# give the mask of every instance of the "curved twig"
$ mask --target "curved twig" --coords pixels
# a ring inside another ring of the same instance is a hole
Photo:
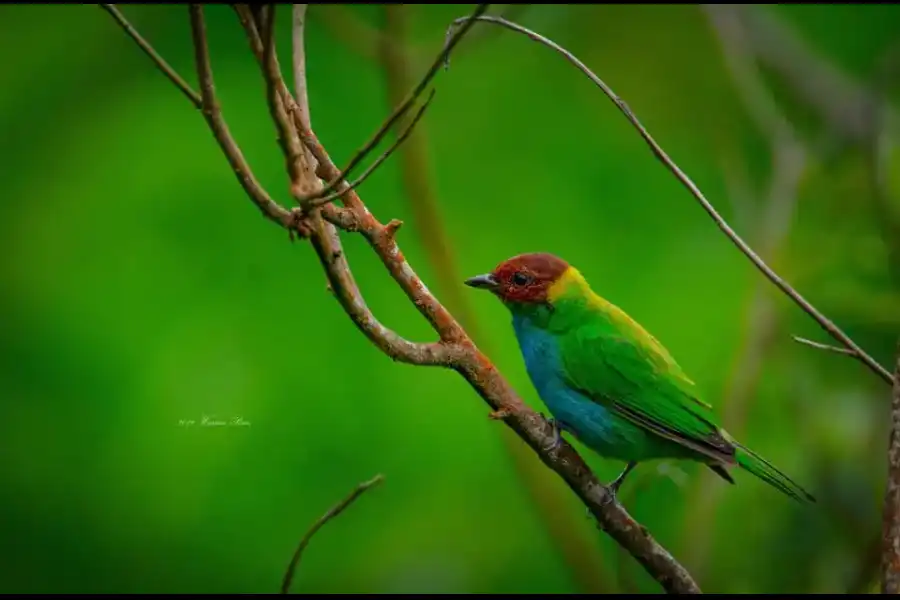
[[[256,179],[232,135],[223,117],[216,98],[214,82],[210,63],[205,24],[202,13],[202,5],[192,3],[189,8],[191,17],[191,26],[195,49],[195,57],[200,81],[202,104],[202,113],[222,150],[245,191],[267,218],[289,229],[295,228],[295,219],[292,214],[274,201]]]
[[[280,593],[285,595],[289,592],[292,581],[303,552],[315,534],[328,522],[338,516],[363,494],[381,483],[385,479],[381,473],[369,480],[357,485],[349,495],[332,507],[323,515],[313,523],[301,539],[290,561],[283,578]]]
[[[387,134],[396,122],[409,110],[426,88],[445,62],[453,49],[481,15],[488,9],[490,3],[480,3],[470,16],[457,19],[459,25],[456,31],[447,40],[444,47],[415,88],[409,93],[405,99],[382,124],[369,141],[355,154],[344,168],[319,192],[301,200],[301,205],[312,200],[323,197],[336,189]]]
[[[348,184],[346,188],[319,198],[314,199],[310,201],[308,207],[313,208],[318,207],[338,199],[342,196],[349,190],[355,190],[397,150],[409,137],[429,106],[435,95],[435,90],[432,89],[428,97],[422,105],[417,111],[409,123],[388,149],[381,154],[357,179]]]
[[[624,101],[602,80],[582,62],[570,52],[547,38],[529,29],[501,18],[492,16],[474,17],[479,21],[501,26],[521,34],[558,52],[590,79],[618,108],[638,132],[650,148],[653,153],[666,167],[689,191],[721,230],[732,242],[757,268],[767,278],[809,315],[833,338],[842,344],[859,360],[890,385],[894,382],[892,375],[836,325],[816,308],[768,266],[742,238],[734,231],[706,198],[696,185],[673,161],[649,133]],[[466,17],[452,22],[451,27],[457,27]]]

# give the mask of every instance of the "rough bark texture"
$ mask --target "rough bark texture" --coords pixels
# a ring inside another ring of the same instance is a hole
[[[891,427],[888,452],[888,473],[883,511],[882,585],[882,593],[896,594],[900,592],[900,342],[898,342],[898,350],[891,404]]]

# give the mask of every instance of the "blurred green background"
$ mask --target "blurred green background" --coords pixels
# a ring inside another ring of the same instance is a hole
[[[304,592],[498,592],[657,591],[659,586],[592,524],[565,485],[487,417],[488,408],[456,373],[393,363],[360,335],[326,289],[324,276],[311,249],[265,221],[242,193],[203,120],[102,10],[88,6],[10,6],[0,9],[0,141],[3,214],[0,456],[0,592],[276,592],[289,556],[308,525],[361,481],[382,472],[387,480],[313,538],[292,588]],[[558,253],[579,268],[601,294],[622,307],[663,341],[716,407],[733,433],[811,490],[821,502],[804,509],[744,473],[732,488],[693,464],[643,465],[622,489],[627,509],[690,569],[707,592],[833,592],[870,590],[876,571],[888,420],[888,387],[860,363],[794,343],[791,334],[829,341],[734,248],[598,90],[559,56],[515,34],[477,25],[437,84],[437,96],[418,132],[437,215],[457,271],[447,274],[431,259],[399,160],[390,160],[360,190],[380,220],[404,219],[398,242],[427,286],[446,293],[450,278],[482,273],[510,255],[537,250]],[[873,185],[869,138],[848,136],[818,104],[835,100],[825,87],[804,95],[802,82],[763,44],[761,82],[797,129],[805,158],[795,182],[768,196],[780,167],[728,70],[708,15],[698,6],[494,6],[571,49],[610,84],[741,234],[767,252],[782,275],[890,369],[900,320],[896,191]],[[386,19],[383,5],[310,7],[307,44],[312,124],[337,163],[344,163],[390,111],[389,92],[377,47]],[[232,10],[218,5],[206,9],[214,70],[225,117],[259,179],[285,205],[288,189],[257,67]],[[808,45],[809,56],[859,90],[870,90],[900,31],[900,6],[846,6],[761,8]],[[434,337],[360,237],[344,235],[346,251],[367,301],[382,322],[414,340]],[[475,338],[531,406],[544,411],[527,378],[504,308],[488,296],[456,290],[473,314]],[[122,10],[186,79],[195,82],[187,10],[182,6],[122,6]],[[408,35],[396,40],[417,79],[440,47],[446,25],[473,5],[407,5]],[[611,479],[623,465],[584,453],[602,479]],[[279,49],[285,65],[291,49],[287,10],[281,9]],[[246,424],[204,428],[203,416]],[[540,509],[535,493],[560,500],[553,510]]]

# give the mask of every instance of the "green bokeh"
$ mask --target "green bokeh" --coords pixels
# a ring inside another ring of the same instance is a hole
[[[275,592],[293,547],[307,526],[359,482],[381,471],[387,481],[316,536],[306,554],[293,589],[309,592],[577,592],[573,577],[519,479],[483,402],[454,372],[395,364],[362,337],[330,295],[313,251],[264,220],[242,193],[202,119],[98,7],[89,5],[0,8],[0,49],[5,57],[0,94],[2,293],[0,455],[0,592]],[[728,242],[603,95],[556,54],[506,32],[471,42],[437,80],[437,96],[425,119],[433,183],[454,255],[463,274],[481,273],[516,252],[545,250],[567,257],[605,295],[654,332],[718,407],[746,334],[745,314],[758,273]],[[887,425],[887,388],[859,363],[791,343],[791,333],[823,340],[814,323],[767,285],[783,323],[764,363],[741,438],[822,498],[816,509],[801,509],[746,474],[719,495],[706,534],[713,536],[707,565],[695,565],[704,590],[717,592],[844,591],[862,567],[869,540],[877,539]],[[723,69],[720,48],[697,7],[534,5],[521,20],[572,50],[611,84],[726,217],[734,217],[724,163],[742,164],[757,190],[763,188],[770,158]],[[890,366],[900,318],[900,291],[890,272],[861,157],[852,150],[827,160],[815,158],[803,182],[793,231],[777,262],[782,274],[884,364]],[[381,22],[379,6],[310,10],[308,42],[311,114],[318,136],[342,164],[389,112],[381,67],[335,35],[335,20],[346,13],[373,27]],[[224,115],[258,177],[277,199],[288,203],[282,162],[266,112],[262,79],[229,8],[207,8],[214,67]],[[858,78],[868,77],[900,24],[899,7],[808,6],[779,9],[828,60]],[[642,487],[628,508],[676,557],[689,556],[696,533],[685,526],[697,479],[714,476],[680,464],[689,477],[685,486],[645,465],[631,483]],[[366,300],[382,322],[414,340],[432,339],[433,335],[359,236],[345,236],[346,251]],[[176,69],[193,82],[190,33],[184,6],[122,7]],[[542,408],[529,383],[502,306],[480,294],[472,299],[497,365],[532,406]],[[376,216],[414,222],[396,162],[390,161],[360,189]],[[654,583],[585,518],[582,531],[600,546],[610,589],[657,590]],[[419,69],[441,44],[445,25],[470,6],[411,6]],[[398,234],[405,255],[432,290],[441,287],[411,224]],[[205,416],[248,421],[238,428],[178,425]],[[622,465],[586,455],[601,477],[611,478]],[[575,512],[583,510],[558,479],[547,478]],[[282,28],[279,52],[289,56],[289,31]]]

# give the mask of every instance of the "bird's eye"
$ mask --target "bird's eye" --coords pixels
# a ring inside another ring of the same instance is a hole
[[[520,286],[524,286],[528,284],[532,281],[532,278],[528,275],[522,272],[517,272],[512,275],[511,281],[513,285]]]

